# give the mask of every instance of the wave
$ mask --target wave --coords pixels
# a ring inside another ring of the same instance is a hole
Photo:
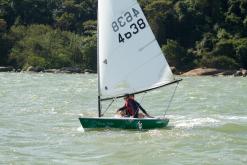
[[[191,128],[195,127],[208,126],[210,125],[213,126],[217,125],[221,121],[213,118],[208,117],[204,118],[200,118],[184,119],[178,120],[174,122],[173,123],[175,128]]]
[[[214,129],[215,130],[220,132],[231,133],[245,133],[246,135],[247,131],[247,126],[245,125],[233,123],[228,123],[226,124],[225,124],[221,126]]]
[[[229,116],[217,115],[216,117],[220,119],[227,120],[232,120],[245,121],[247,122],[247,116]]]

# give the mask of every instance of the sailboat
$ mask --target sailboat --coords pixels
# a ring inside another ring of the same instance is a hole
[[[97,44],[98,68],[98,117],[80,117],[79,119],[83,128],[110,128],[133,129],[150,129],[166,127],[168,125],[169,119],[165,117],[159,118],[133,118],[123,117],[119,118],[102,116],[102,108],[101,103],[104,101],[117,99],[122,97],[126,94],[138,94],[156,89],[176,83],[178,84],[180,80],[175,79],[159,45],[155,37],[137,0],[98,0],[98,27],[97,34],[98,40]]]

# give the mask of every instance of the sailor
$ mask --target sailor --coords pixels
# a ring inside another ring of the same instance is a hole
[[[124,106],[118,109],[117,112],[118,113],[123,117],[127,117],[140,118],[144,118],[145,116],[145,115],[150,118],[154,118],[148,114],[145,110],[134,98],[134,94],[126,94],[124,97],[125,102]],[[139,110],[140,108],[143,113],[139,113]]]
[[[129,97],[129,102],[132,106],[134,109],[134,118],[144,118],[146,114],[146,117],[150,118],[154,118],[153,117],[149,115],[143,107],[135,100],[134,95],[135,94],[130,94]],[[139,109],[143,112],[144,113],[139,113]]]
[[[125,94],[124,99],[125,103],[124,101],[124,106],[118,109],[117,112],[117,113],[121,115],[121,117],[131,117],[131,116],[133,117],[135,113],[134,110],[134,108],[130,102],[130,96],[129,94]]]

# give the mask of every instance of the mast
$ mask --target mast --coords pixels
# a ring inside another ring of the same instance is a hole
[[[100,95],[101,97],[100,86],[100,76],[99,61],[99,20],[98,22],[99,18],[99,0],[98,0],[98,4],[97,7],[98,5],[97,12],[97,66],[98,82],[98,117],[101,117],[101,99]]]

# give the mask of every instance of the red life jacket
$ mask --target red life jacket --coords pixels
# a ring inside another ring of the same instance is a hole
[[[128,100],[129,101],[128,99],[126,102],[125,100],[125,105],[127,110],[127,114],[131,115],[132,117],[134,114],[134,112],[129,104]]]

